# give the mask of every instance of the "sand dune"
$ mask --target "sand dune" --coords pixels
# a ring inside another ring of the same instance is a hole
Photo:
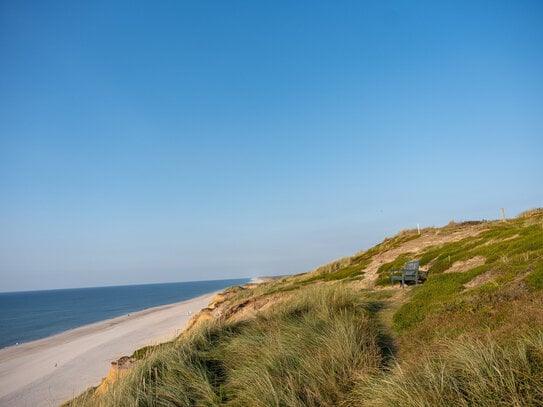
[[[124,355],[129,355],[135,350],[146,345],[160,343],[171,339],[181,333],[192,314],[207,306],[215,294],[212,293],[179,303],[153,308],[78,328],[47,338],[0,350],[0,406],[57,406],[68,399],[79,394],[88,387],[98,385],[108,373],[111,362]]]

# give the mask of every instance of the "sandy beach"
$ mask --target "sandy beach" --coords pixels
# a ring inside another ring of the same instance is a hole
[[[130,355],[135,350],[146,345],[155,344],[170,340],[182,332],[187,322],[194,313],[207,306],[215,293],[210,293],[187,301],[148,309],[78,328],[47,338],[11,347],[0,349],[0,406],[56,406],[80,393],[89,387],[98,385],[107,374],[112,362],[124,355]]]

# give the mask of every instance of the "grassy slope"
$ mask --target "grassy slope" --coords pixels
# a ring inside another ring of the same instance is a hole
[[[231,289],[222,305],[221,317],[199,324],[176,341],[137,354],[142,359],[126,378],[120,380],[104,395],[97,397],[90,391],[73,401],[72,405],[189,405],[334,406],[338,405],[403,406],[480,406],[543,405],[543,210],[534,210],[506,222],[450,224],[441,229],[424,229],[422,238],[414,231],[405,231],[365,252],[331,263],[312,272],[265,283],[252,290]],[[416,257],[431,270],[425,285],[401,290],[388,288],[388,270],[412,258],[412,245],[433,235],[441,238],[441,244],[419,247]],[[392,260],[379,265],[376,288],[368,287],[365,272],[378,255],[397,253]],[[474,258],[483,259],[477,266],[448,274],[449,267]],[[463,230],[470,231],[465,238],[447,242],[446,237]]]

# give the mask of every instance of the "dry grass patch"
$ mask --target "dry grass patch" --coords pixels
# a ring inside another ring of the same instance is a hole
[[[465,289],[474,288],[480,286],[494,280],[495,276],[493,271],[492,270],[488,270],[482,274],[477,276],[464,285]]]
[[[476,256],[467,260],[459,261],[454,262],[451,267],[444,271],[446,273],[456,273],[468,271],[474,268],[485,264],[486,260],[485,256]]]

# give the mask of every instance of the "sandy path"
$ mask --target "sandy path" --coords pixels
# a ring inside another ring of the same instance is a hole
[[[124,355],[130,355],[135,350],[146,345],[159,343],[172,339],[180,333],[191,316],[189,312],[194,313],[207,306],[215,294],[212,293],[179,303],[157,307],[89,325],[62,333],[51,337],[0,350],[0,406],[57,406],[68,399],[79,394],[88,387],[98,385],[108,372],[111,362]]]

